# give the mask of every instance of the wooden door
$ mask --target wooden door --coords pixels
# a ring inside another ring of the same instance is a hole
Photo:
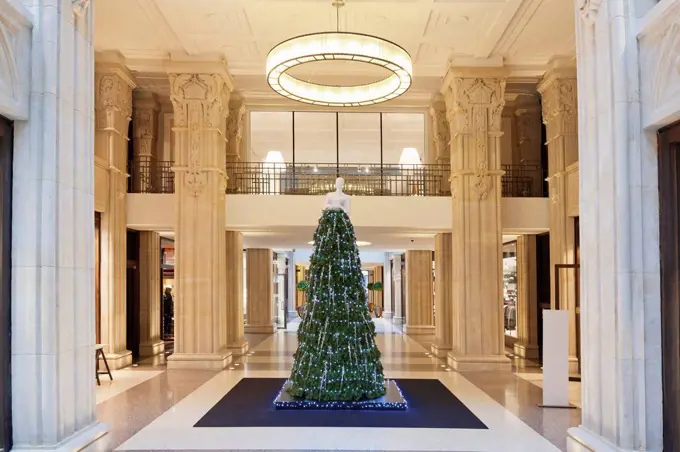
[[[11,351],[11,240],[12,219],[11,215],[12,203],[12,174],[13,152],[13,124],[4,118],[0,116],[0,451],[9,451],[11,447],[12,432],[11,415],[11,367],[10,363]]]
[[[680,451],[680,204],[680,122],[675,125],[660,131],[658,136],[659,146],[658,164],[659,172],[660,225],[661,287],[662,344],[663,412],[663,425],[664,451]]]

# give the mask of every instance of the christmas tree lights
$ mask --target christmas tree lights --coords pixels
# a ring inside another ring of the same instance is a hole
[[[368,308],[359,255],[354,229],[348,216],[344,211],[327,209],[323,212],[314,236],[314,249],[310,262],[307,296],[308,302],[305,316],[298,329],[298,348],[294,356],[294,363],[290,378],[284,388],[291,398],[287,403],[276,403],[277,408],[311,407],[334,408],[366,407],[374,409],[380,407],[392,409],[405,407],[405,402],[382,402],[374,399],[384,398],[387,390],[379,351],[375,343],[376,332]]]

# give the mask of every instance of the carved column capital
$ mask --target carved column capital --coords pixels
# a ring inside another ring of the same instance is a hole
[[[135,84],[126,68],[121,65],[107,65],[97,65],[95,75],[95,110],[97,114],[96,128],[100,130],[108,130],[127,137],[128,124],[131,119],[132,111],[132,89],[135,88]]]
[[[452,194],[455,202],[459,195],[459,184],[466,179],[472,190],[463,190],[467,193],[474,193],[478,201],[486,200],[495,180],[499,181],[502,174],[495,156],[499,151],[499,141],[502,134],[502,114],[505,103],[504,94],[506,82],[505,77],[488,76],[482,77],[463,76],[452,78],[449,87],[444,93],[451,136]],[[461,153],[466,155],[462,158],[455,158]]]
[[[72,4],[73,10],[76,15],[80,17],[84,16],[89,6],[90,2],[90,0],[72,0]]]
[[[539,85],[538,90],[542,97],[542,111],[543,121],[546,126],[547,137],[547,141],[550,141],[556,137],[562,135],[576,135],[578,131],[577,128],[577,84],[575,76],[566,76],[561,74],[549,73],[544,78],[543,82]]]

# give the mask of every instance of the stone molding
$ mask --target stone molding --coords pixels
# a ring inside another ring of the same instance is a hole
[[[227,155],[231,158],[241,159],[242,157],[241,147],[243,139],[245,126],[246,107],[244,100],[241,99],[237,100],[231,100],[229,107],[229,113],[227,118],[226,131],[226,136],[228,141],[227,148]]]

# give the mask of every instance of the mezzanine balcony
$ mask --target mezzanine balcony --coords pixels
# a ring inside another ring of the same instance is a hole
[[[447,197],[451,195],[449,180],[450,167],[446,165],[358,164],[234,162],[226,164],[227,184],[226,193],[234,195],[322,195],[335,189],[335,180],[339,175],[345,179],[345,193],[355,196],[424,196]],[[171,162],[137,158],[130,163],[130,193],[148,193],[167,194],[174,193],[174,175]],[[502,197],[547,197],[542,167],[533,165],[503,165]]]

